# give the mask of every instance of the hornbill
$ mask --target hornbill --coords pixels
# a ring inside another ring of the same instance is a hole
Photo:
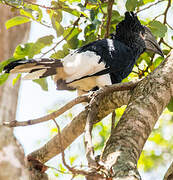
[[[116,32],[109,38],[94,41],[76,50],[61,60],[57,59],[51,59],[45,58],[39,59],[23,60],[19,60],[12,62],[4,67],[5,73],[28,73],[23,79],[36,79],[45,77],[49,76],[53,76],[54,81],[57,85],[57,89],[65,90],[69,90],[76,89],[80,91],[87,92],[91,90],[116,83],[120,83],[124,78],[128,76],[132,69],[136,61],[143,52],[148,50],[163,56],[163,54],[155,38],[147,27],[142,25],[141,24],[136,15],[132,12],[126,12],[125,17],[116,27]]]

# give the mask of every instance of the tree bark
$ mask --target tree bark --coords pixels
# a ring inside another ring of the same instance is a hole
[[[173,161],[165,174],[164,179],[165,180],[172,180],[173,178]]]
[[[139,158],[144,145],[150,134],[153,128],[159,117],[169,102],[173,94],[173,50],[171,52],[163,63],[152,73],[142,81],[138,84],[134,91],[130,101],[123,115],[110,137],[106,144],[105,148],[102,155],[102,160],[107,170],[112,172],[112,176],[115,179],[123,178],[122,179],[128,178],[135,179],[141,179],[137,169],[137,162]]]
[[[15,118],[17,105],[19,82],[16,83],[15,86],[12,86],[12,79],[15,77],[11,75],[10,76],[6,83],[2,86],[0,86],[0,138],[1,136],[0,145],[0,179],[5,180],[25,180],[29,179],[28,171],[25,167],[24,154],[23,150],[20,145],[17,141],[13,134],[13,129],[8,128],[2,125],[4,121],[14,120]],[[8,30],[5,27],[5,22],[9,19],[18,14],[17,12],[12,12],[9,7],[0,4],[0,25],[1,23],[0,30],[0,42],[1,46],[0,51],[0,61],[5,60],[11,57],[16,46],[24,40],[24,38],[28,36],[30,25],[29,23],[14,27]]]
[[[103,98],[101,100],[98,106],[99,110],[99,114],[98,112],[97,117],[95,120],[97,122],[101,120],[110,113],[117,108],[123,106],[121,105],[127,104],[131,96],[131,91],[127,90],[127,91],[114,92],[109,94]],[[68,147],[74,140],[84,132],[85,124],[86,124],[87,112],[88,111],[84,110],[72,120],[72,122],[65,127],[62,131],[61,133],[61,137],[63,142],[63,147],[64,149]],[[42,163],[46,162],[58,154],[61,153],[62,148],[60,145],[60,141],[58,133],[56,136],[52,138],[49,142],[39,149],[33,152],[29,155],[35,159],[36,159]]]

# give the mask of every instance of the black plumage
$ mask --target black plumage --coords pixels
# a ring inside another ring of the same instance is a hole
[[[66,57],[62,60],[46,59],[33,60],[23,61],[16,61],[11,63],[4,68],[5,72],[10,73],[22,72],[26,72],[31,73],[26,77],[29,79],[41,78],[46,76],[53,75],[56,83],[57,83],[58,89],[76,89],[86,91],[88,91],[96,87],[102,87],[102,86],[121,82],[131,72],[136,61],[139,57],[144,51],[149,50],[159,54],[163,56],[162,52],[154,37],[149,29],[141,24],[136,15],[132,12],[125,12],[125,19],[119,23],[116,27],[116,32],[112,34],[110,39],[104,39],[95,41],[88,44],[78,49]]]

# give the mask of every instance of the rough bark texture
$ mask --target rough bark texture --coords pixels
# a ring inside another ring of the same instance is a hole
[[[166,173],[164,177],[164,180],[172,180],[173,178],[173,162],[172,162]]]
[[[25,180],[29,179],[28,172],[25,168],[24,157],[24,153],[22,149],[13,135],[13,129],[2,126],[2,123],[5,121],[14,120],[15,118],[17,103],[18,94],[19,82],[14,86],[12,86],[12,79],[15,77],[11,75],[7,82],[2,86],[0,86],[0,139],[1,137],[0,144],[0,179],[5,180]],[[11,18],[17,14],[17,12],[11,12],[10,8],[9,8],[1,4],[0,5],[0,42],[1,46],[0,51],[0,61],[7,59],[12,56],[14,50],[17,45],[23,41],[24,37],[28,34],[29,30],[29,24],[22,25],[17,27],[14,27],[8,30],[5,27],[5,21]]]
[[[169,102],[173,94],[173,50],[168,57],[155,71],[142,81],[138,84],[134,91],[130,101],[122,117],[113,132],[106,144],[102,157],[102,160],[105,164],[108,170],[112,170],[114,179],[124,178],[124,177],[128,178],[133,177],[140,179],[137,169],[137,162],[141,153],[142,149],[152,130],[159,117]]]
[[[128,99],[129,100],[131,95],[131,91],[120,91],[122,92],[117,92],[111,93],[103,98],[100,103],[99,108],[99,114],[97,115],[96,122],[100,121],[101,120],[115,109],[123,105],[128,103]],[[75,139],[83,133],[85,127],[87,115],[87,111],[82,111],[78,116],[74,118],[70,124],[69,124],[62,130],[61,135],[63,142],[64,149],[70,145]],[[49,160],[53,157],[61,152],[61,150],[59,136],[57,135],[53,138],[41,148],[31,153],[30,156],[31,156],[36,159],[43,163],[47,162]]]

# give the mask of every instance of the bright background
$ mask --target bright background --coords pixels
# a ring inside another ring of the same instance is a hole
[[[16,118],[18,121],[22,121],[37,118],[45,115],[51,111],[56,109],[68,102],[76,97],[76,92],[62,91],[57,91],[56,87],[49,77],[48,90],[47,92],[42,90],[39,85],[29,80],[21,82],[19,93],[19,97],[17,113]],[[28,154],[35,150],[39,148],[44,144],[57,133],[55,124],[51,121],[47,122],[41,124],[25,127],[19,127],[15,128],[15,134],[18,139],[22,145],[26,154]],[[70,158],[80,155],[80,159],[76,157],[76,164],[80,165],[83,160],[85,164],[83,138],[81,135],[65,152],[69,155],[66,156],[67,161],[70,163]],[[56,35],[55,31],[53,29],[47,28],[35,22],[32,22],[30,35],[29,42],[34,42],[40,37],[51,34]],[[61,116],[57,120],[60,124],[62,128],[71,121],[71,117],[78,113],[83,107],[82,105],[78,105],[78,106],[69,111]],[[162,167],[155,170],[155,172],[147,172],[149,173],[140,172],[143,178],[149,180],[158,179],[156,180],[161,180],[164,172],[168,167]],[[49,162],[48,164],[62,170],[64,168],[57,163],[61,163],[61,156],[59,156]],[[49,170],[49,173],[53,178],[55,174],[59,179],[69,179],[70,176],[66,175],[61,175],[53,170]],[[149,14],[150,14],[150,18],[155,16],[155,13],[158,13],[162,7],[157,9],[151,8]],[[123,1],[119,1],[118,7],[122,14],[124,13],[125,9]],[[47,6],[51,5],[45,0],[40,0],[36,2]],[[144,147],[149,149],[153,149],[153,144],[149,143]],[[145,15],[149,16],[146,10],[145,14],[141,13],[141,18],[145,18]],[[170,14],[168,18],[173,19],[173,14]],[[99,136],[94,140],[100,142]],[[171,134],[168,129],[164,133]],[[108,121],[103,122],[106,124],[111,123]],[[83,179],[80,175],[77,179]],[[159,148],[157,152],[159,155]],[[45,57],[49,57],[49,53],[48,55]],[[48,21],[48,17],[46,20]]]

